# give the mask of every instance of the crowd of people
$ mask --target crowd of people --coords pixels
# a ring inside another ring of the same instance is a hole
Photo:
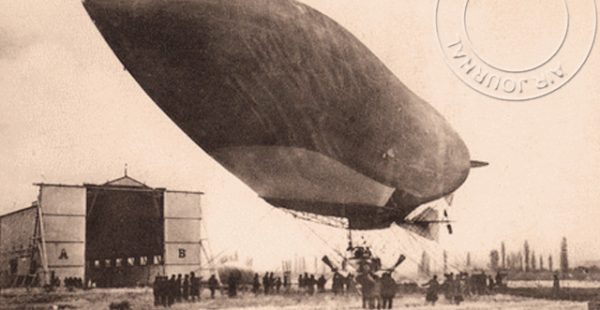
[[[356,278],[356,282],[361,285],[362,307],[372,309],[376,308],[379,309],[391,309],[393,306],[393,300],[397,291],[397,284],[389,272],[384,272],[381,277],[374,273],[365,272],[360,274]]]
[[[442,293],[447,300],[458,305],[467,297],[474,295],[482,295],[489,294],[498,289],[504,288],[503,275],[497,272],[495,279],[491,275],[487,275],[483,272],[471,275],[467,273],[462,272],[456,275],[454,273],[444,274],[445,278],[443,282],[439,284],[437,276],[433,276],[431,280],[423,285],[427,287],[426,296],[426,302],[433,305],[437,302],[439,293]]]
[[[179,274],[176,276],[172,274],[170,278],[166,276],[156,276],[153,285],[154,304],[157,306],[162,305],[167,307],[172,305],[177,302],[191,302],[200,300],[201,286],[201,278],[196,276],[194,272],[192,272],[188,275]],[[209,281],[209,288],[213,293],[211,294],[214,299],[214,291],[217,287],[217,282],[213,275]],[[211,279],[213,279],[213,284],[211,287]]]

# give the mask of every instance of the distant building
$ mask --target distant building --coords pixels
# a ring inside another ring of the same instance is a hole
[[[118,179],[99,185],[92,184],[72,185],[35,183],[39,188],[39,197],[30,207],[0,216],[0,287],[47,284],[53,276],[63,281],[67,277],[81,278],[83,283],[93,283],[97,286],[111,287],[128,286],[151,283],[157,274],[166,275],[194,272],[201,274],[201,192],[168,190],[164,188],[152,188],[126,175]]]

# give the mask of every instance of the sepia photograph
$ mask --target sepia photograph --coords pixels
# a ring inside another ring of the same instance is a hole
[[[597,42],[598,4],[594,0],[297,0],[1,0],[0,5],[0,309],[513,309],[547,309],[600,310],[600,47]]]

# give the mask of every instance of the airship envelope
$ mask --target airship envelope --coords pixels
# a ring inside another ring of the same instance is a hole
[[[125,0],[85,0],[84,5],[95,24],[120,61],[154,102],[200,147],[274,206],[319,215],[348,218],[352,229],[381,228],[402,220],[419,205],[451,194],[465,181],[470,169],[469,153],[464,143],[441,115],[411,91],[365,46],[353,35],[331,19],[306,5],[291,0],[163,0],[147,1]]]

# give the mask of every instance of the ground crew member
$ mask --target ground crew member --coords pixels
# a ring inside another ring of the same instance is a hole
[[[182,298],[182,275],[178,273],[176,281],[175,296],[177,302],[181,302]]]
[[[266,272],[262,279],[263,287],[265,295],[268,295],[270,290],[269,275],[269,274],[270,273]]]
[[[428,287],[426,294],[426,303],[430,303],[435,306],[435,303],[438,299],[438,295],[440,287],[440,285],[437,280],[437,275],[434,275],[432,279],[423,285]]]
[[[231,299],[232,298],[237,296],[237,277],[232,273],[231,273],[228,278],[228,295]]]
[[[317,281],[317,288],[319,293],[325,292],[325,285],[327,280],[325,279],[324,275],[321,275]]]
[[[282,285],[281,277],[277,277],[275,281],[276,294],[277,292],[278,294]]]
[[[395,280],[392,277],[390,271],[383,274],[381,281],[381,292],[382,304],[384,309],[386,308],[391,309],[393,305],[393,299],[396,293],[397,288]]]
[[[215,293],[216,288],[217,290],[218,282],[214,274],[209,278],[208,283],[208,284],[211,296],[211,299],[214,299]]]
[[[190,285],[189,276],[186,274],[183,281],[182,288],[182,294],[183,300],[187,301],[189,300],[190,290]]]
[[[260,287],[260,284],[259,277],[258,273],[255,273],[253,280],[252,287],[252,292],[256,295],[258,295]]]
[[[168,295],[167,297],[168,301],[167,304],[169,307],[174,304],[176,296],[176,292],[177,286],[176,279],[175,275],[172,275],[167,286]]]
[[[558,298],[560,294],[560,281],[558,276],[559,275],[555,273],[553,276],[553,294],[554,298]]]
[[[199,301],[200,297],[200,278],[196,277],[194,272],[190,272],[190,292],[191,298],[194,302],[197,298]]]
[[[315,275],[311,275],[309,279],[306,284],[307,284],[308,292],[311,295],[313,295],[315,291],[316,280],[314,276]]]

